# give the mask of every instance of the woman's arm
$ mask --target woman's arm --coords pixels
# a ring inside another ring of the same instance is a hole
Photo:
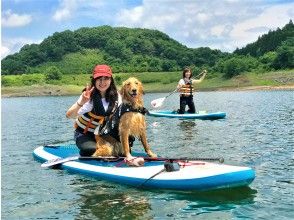
[[[177,88],[178,92],[180,88],[184,85],[185,85],[184,79],[180,79],[177,86]]]
[[[77,101],[67,110],[66,115],[67,118],[76,118],[78,116],[78,112],[83,105],[90,100],[91,94],[94,88],[94,87],[91,88],[91,90],[87,84],[86,90],[81,94],[81,95]]]
[[[76,118],[78,115],[78,113],[79,109],[84,105],[82,104],[78,101],[82,99],[81,98],[82,94],[77,102],[76,102],[67,110],[66,115],[67,118]]]
[[[197,80],[193,79],[192,82],[193,84],[197,84],[202,82],[204,79],[207,73],[207,71],[205,70],[201,72],[203,73],[203,74],[200,79]]]

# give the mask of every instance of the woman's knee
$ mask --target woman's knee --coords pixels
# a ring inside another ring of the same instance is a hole
[[[80,150],[80,155],[83,156],[90,156],[95,152],[96,148],[96,142],[94,138],[93,139],[89,137],[85,136],[83,136],[76,139],[76,144],[77,146]]]

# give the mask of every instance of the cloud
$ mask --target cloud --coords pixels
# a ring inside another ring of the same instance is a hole
[[[10,51],[9,48],[2,45],[1,46],[1,59],[2,59],[8,55],[9,53],[10,55]]]
[[[266,1],[261,0],[251,1],[244,1],[232,0],[220,1],[216,0],[204,1],[199,0],[191,1],[181,1],[177,0],[163,1],[158,1],[155,5],[153,0],[143,0],[141,5],[134,8],[127,9],[123,9],[116,14],[115,19],[115,26],[137,27],[155,29],[162,31],[186,46],[194,48],[207,46],[212,48],[230,52],[247,44],[257,40],[259,36],[266,33],[271,29],[275,29],[278,27],[283,27],[293,17],[294,3],[274,4],[270,4]]]
[[[14,13],[13,14],[11,10],[8,10],[4,12],[1,18],[2,22],[1,20],[2,27],[19,27],[28,25],[32,20],[32,16],[27,14],[23,14],[21,15]]]
[[[60,6],[56,11],[53,16],[53,20],[57,21],[61,21],[66,20],[72,17],[72,16],[75,12],[78,7],[80,1],[74,0],[63,0],[60,5]]]
[[[238,45],[245,46],[247,43],[256,41],[258,37],[266,33],[270,30],[274,30],[278,28],[278,27],[282,28],[286,23],[288,23],[291,18],[293,18],[294,4],[284,4],[286,5],[281,5],[268,7],[264,9],[261,13],[249,19],[240,22],[236,24],[230,34],[231,39],[237,41],[239,44],[234,46],[238,48]]]
[[[10,38],[8,39],[2,39],[1,50],[1,59],[5,58],[7,55],[15,53],[19,51],[23,46],[27,44],[31,44],[35,43],[37,44],[41,43],[41,40],[36,40],[25,38]]]

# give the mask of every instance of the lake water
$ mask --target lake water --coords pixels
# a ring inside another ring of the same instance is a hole
[[[45,169],[40,167],[40,163],[33,159],[32,152],[38,146],[46,144],[67,143],[73,143],[73,121],[65,118],[65,111],[78,97],[37,97],[5,98],[1,100],[2,127],[1,166],[2,188],[1,189],[2,199],[1,203],[2,219],[10,220],[15,219],[280,219],[294,219],[294,183],[293,178],[294,158],[293,154],[294,138],[294,91],[243,91],[241,92],[199,92],[194,98],[197,110],[205,110],[209,112],[223,111],[227,113],[227,119],[211,121],[170,119],[147,117],[148,127],[148,139],[153,151],[162,156],[171,157],[224,157],[226,164],[249,166],[256,170],[256,178],[249,187],[211,192],[188,192],[157,190],[143,190],[99,180],[89,177],[76,174],[70,174],[63,170]],[[176,94],[165,100],[165,109],[176,109],[179,104],[179,98]],[[150,101],[167,95],[158,93],[145,95],[145,106],[151,110]],[[141,148],[137,140],[133,150]]]

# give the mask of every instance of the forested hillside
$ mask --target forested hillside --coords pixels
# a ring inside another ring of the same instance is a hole
[[[256,42],[252,43],[241,49],[237,49],[234,53],[224,53],[219,50],[213,50],[207,47],[193,49],[187,47],[172,39],[167,35],[159,31],[146,29],[103,26],[91,28],[81,28],[75,31],[71,31],[67,30],[59,33],[55,33],[44,40],[39,44],[26,45],[21,48],[20,52],[10,55],[3,59],[1,65],[2,71],[2,75],[11,75],[41,73],[50,73],[49,76],[53,71],[53,79],[58,79],[64,74],[75,74],[90,73],[94,65],[98,63],[106,63],[110,65],[116,73],[121,72],[159,72],[180,71],[183,67],[188,66],[192,67],[197,72],[204,67],[211,72],[210,76],[219,75],[228,78],[247,72],[264,72],[281,69],[289,69],[294,68],[294,26],[292,20],[281,29],[270,31],[266,34],[258,38]],[[58,75],[54,76],[55,71]]]
[[[273,31],[269,31],[267,34],[260,36],[256,42],[248,44],[247,46],[241,49],[237,49],[233,52],[240,55],[246,55],[248,54],[255,57],[259,57],[270,51],[276,51],[278,47],[279,47],[286,41],[293,41],[294,35],[294,25],[291,19],[290,22],[281,29],[279,27],[277,30]]]
[[[2,62],[2,70],[3,74],[13,74],[34,73],[43,72],[45,67],[53,65],[57,66],[63,74],[89,72],[89,68],[98,63],[106,63],[112,66],[115,72],[154,71],[172,71],[181,69],[184,66],[189,66],[193,65],[200,66],[206,65],[213,66],[218,59],[224,55],[220,51],[207,48],[190,49],[174,40],[165,34],[155,30],[142,29],[136,28],[132,29],[128,28],[114,28],[106,26],[91,28],[82,28],[73,32],[68,30],[60,33],[55,33],[38,45],[37,44],[27,45],[22,48],[20,52],[6,57]]]

